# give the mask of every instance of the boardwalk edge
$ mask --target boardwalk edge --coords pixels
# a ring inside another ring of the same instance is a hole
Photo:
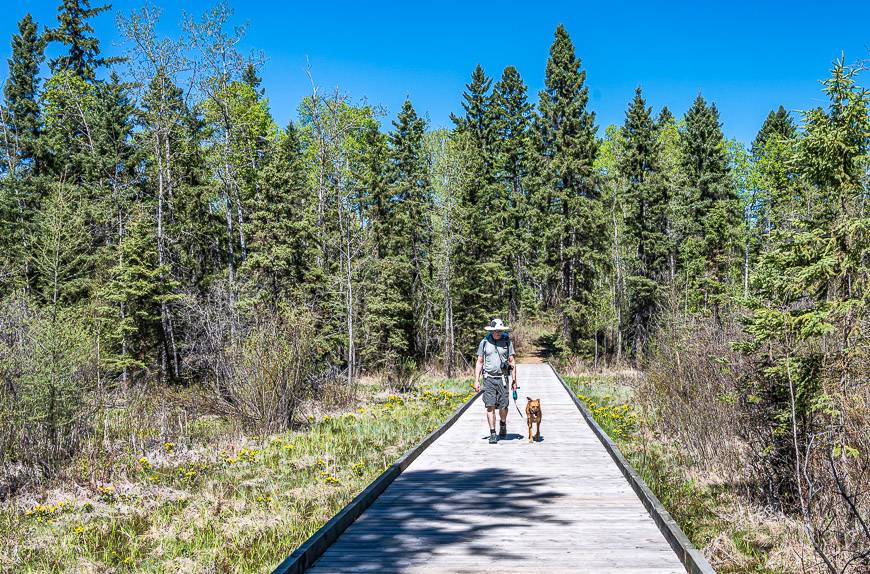
[[[481,393],[477,392],[454,412],[448,420],[429,434],[417,445],[407,452],[373,481],[359,494],[273,570],[272,574],[301,574],[315,562],[326,550],[386,489],[422,452],[456,422]]]
[[[592,415],[551,364],[546,363],[568,393],[588,424],[601,442],[632,487],[666,539],[690,574],[717,574],[705,558],[701,552],[697,550],[663,505],[625,458],[607,434],[597,423]]]

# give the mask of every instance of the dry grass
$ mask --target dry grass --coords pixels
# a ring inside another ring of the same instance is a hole
[[[415,392],[396,396],[369,378],[358,386],[360,400],[351,403],[337,390],[330,409],[306,405],[305,424],[294,431],[253,437],[221,417],[187,411],[193,399],[184,392],[145,393],[107,417],[101,444],[105,441],[106,451],[77,458],[55,482],[18,493],[0,505],[0,572],[266,572],[276,565],[394,460],[444,420],[467,397],[469,381],[429,380]]]
[[[755,503],[747,491],[748,485],[734,481],[737,476],[725,466],[702,464],[674,438],[658,431],[654,419],[658,414],[639,401],[639,393],[649,382],[642,372],[630,370],[588,372],[565,378],[581,399],[586,401],[597,420],[671,513],[695,545],[700,548],[719,574],[802,574],[819,572],[812,551],[803,535],[800,523],[780,513],[769,512]]]

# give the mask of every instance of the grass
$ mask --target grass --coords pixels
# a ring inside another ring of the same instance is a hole
[[[0,506],[0,572],[268,572],[409,448],[437,427],[470,395],[470,381],[440,380],[406,394],[379,396],[343,412],[310,417],[306,429],[262,437],[238,436],[221,442],[221,421],[197,421],[197,438],[180,444],[166,441],[137,451],[132,449],[100,474],[114,480],[84,486],[67,481],[42,492],[20,495]]]
[[[727,519],[729,505],[733,502],[725,488],[699,484],[690,471],[694,463],[671,446],[657,440],[632,401],[633,390],[616,375],[603,375],[566,377],[566,381],[575,393],[587,406],[598,424],[612,439],[626,458],[671,514],[692,543],[707,554],[713,545],[722,546],[724,536],[727,556],[714,560],[718,574],[782,574],[787,571],[775,566],[768,566],[768,553],[770,549],[763,536],[751,536],[739,525]]]

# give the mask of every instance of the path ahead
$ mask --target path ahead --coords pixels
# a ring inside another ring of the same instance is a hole
[[[643,574],[683,573],[687,572],[629,485],[547,364],[520,364],[518,370],[522,411],[526,395],[541,399],[543,413],[542,442],[529,444],[524,425],[512,403],[508,421],[508,438],[495,445],[487,444],[488,430],[480,398],[449,429],[424,451],[318,560],[308,572],[447,573],[452,572],[546,574],[569,572],[596,574],[626,573]]]

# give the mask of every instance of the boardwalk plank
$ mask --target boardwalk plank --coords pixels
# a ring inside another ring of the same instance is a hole
[[[482,405],[475,404],[405,470],[370,507],[327,550],[308,571],[313,573],[354,572],[403,573],[425,574],[439,572],[554,574],[564,572],[606,574],[671,574],[687,572],[648,513],[547,365],[523,364],[519,365],[520,395],[541,399],[544,416],[541,442],[528,443],[526,426],[512,405],[508,425],[509,439],[490,446]]]

